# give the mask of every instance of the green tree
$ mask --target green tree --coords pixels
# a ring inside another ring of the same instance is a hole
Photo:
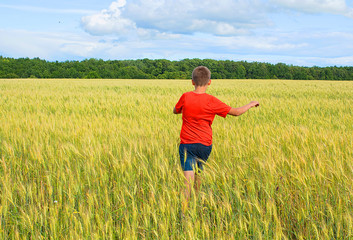
[[[83,78],[88,79],[100,79],[101,78],[97,72],[95,71],[91,71]]]

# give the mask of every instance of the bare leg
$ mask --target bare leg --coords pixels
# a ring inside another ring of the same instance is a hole
[[[200,175],[195,175],[195,179],[194,184],[195,193],[198,194],[199,190],[200,190],[201,182],[202,179]]]
[[[188,206],[188,203],[190,199],[191,193],[192,188],[194,180],[195,180],[195,176],[194,171],[184,171],[184,177],[185,175],[184,184],[185,182],[184,199],[185,197],[183,204],[183,212],[185,212]]]

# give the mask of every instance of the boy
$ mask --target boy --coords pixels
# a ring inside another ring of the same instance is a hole
[[[191,193],[192,184],[194,181],[194,186],[195,192],[198,192],[201,183],[201,179],[197,175],[203,168],[203,163],[207,161],[212,149],[212,131],[211,126],[216,114],[225,118],[227,114],[235,116],[239,116],[249,110],[250,108],[259,106],[258,101],[252,101],[248,104],[242,107],[237,108],[233,108],[220,101],[215,97],[206,93],[207,88],[211,83],[211,74],[208,68],[203,66],[199,66],[194,69],[192,73],[192,84],[196,87],[194,91],[184,93],[179,100],[173,111],[174,114],[182,114],[183,123],[180,135],[181,143],[180,141],[179,151],[180,159],[185,178],[185,190],[184,194],[186,202],[184,204],[184,210],[186,209]]]

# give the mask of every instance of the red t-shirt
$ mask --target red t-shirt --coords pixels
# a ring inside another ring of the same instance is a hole
[[[211,126],[214,119],[215,115],[218,115],[225,118],[230,110],[232,108],[215,97],[206,93],[200,94],[193,92],[185,92],[180,98],[178,102],[175,107],[177,113],[182,113],[182,117],[183,121],[180,137],[182,144],[199,143],[203,144],[207,146],[212,145],[212,130]]]

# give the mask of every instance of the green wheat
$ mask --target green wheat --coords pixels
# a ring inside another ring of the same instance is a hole
[[[192,90],[191,81],[164,80],[0,80],[0,239],[349,239],[353,238],[353,191],[352,187],[353,171],[353,82],[254,80],[214,80],[208,92],[234,107],[241,106],[252,100],[258,100],[261,105],[238,118],[230,117],[224,119],[216,117],[213,125],[214,139],[213,151],[203,174],[203,184],[200,194],[192,198],[187,214],[181,218],[180,210],[182,199],[183,180],[179,163],[178,148],[181,117],[172,114],[172,109],[183,92]]]

